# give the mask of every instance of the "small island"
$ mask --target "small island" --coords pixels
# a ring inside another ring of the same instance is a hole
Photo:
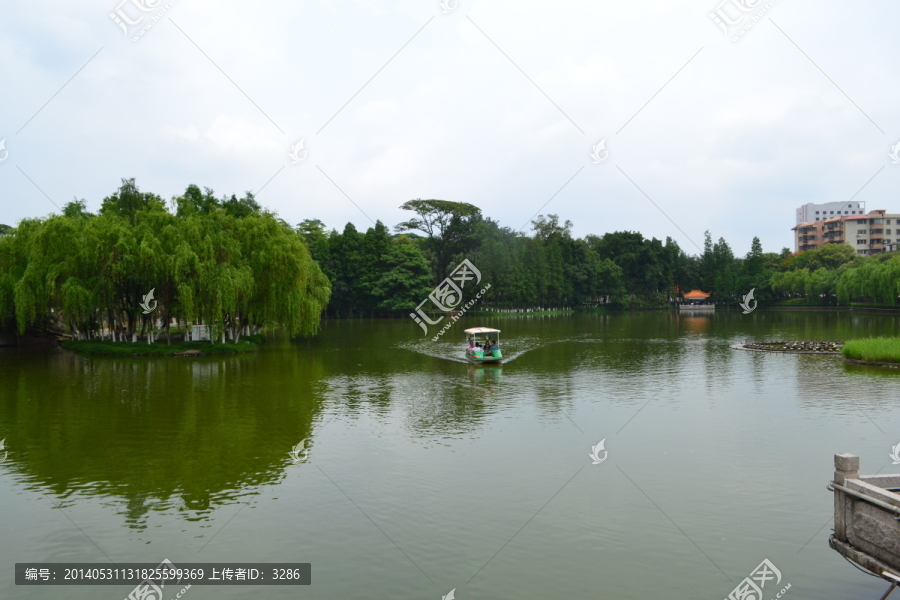
[[[900,366],[900,338],[877,337],[847,341],[843,347],[842,352],[848,362],[863,364],[871,364],[887,366]]]

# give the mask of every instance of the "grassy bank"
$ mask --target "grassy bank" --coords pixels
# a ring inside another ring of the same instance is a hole
[[[114,342],[106,340],[69,340],[61,342],[61,347],[82,354],[101,356],[166,356],[189,350],[199,350],[207,355],[226,355],[256,351],[259,347],[261,336],[252,336],[247,339],[242,339],[237,343],[220,343],[181,341],[167,345],[164,340],[151,344],[144,342]]]
[[[900,306],[896,305],[872,303],[853,302],[849,304],[853,308],[868,309],[879,309],[900,310]]]
[[[870,338],[866,339],[852,340],[845,342],[842,351],[844,356],[851,359],[878,362],[889,362],[900,363],[900,338]]]

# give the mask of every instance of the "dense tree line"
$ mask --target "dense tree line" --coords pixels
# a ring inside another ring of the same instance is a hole
[[[60,215],[24,220],[10,233],[0,236],[0,314],[5,317],[7,330],[14,327],[22,333],[28,327],[63,326],[79,339],[102,337],[115,340],[134,340],[142,334],[152,338],[169,330],[173,319],[185,327],[194,323],[208,324],[215,338],[239,340],[241,333],[254,333],[263,326],[284,326],[291,334],[310,334],[316,331],[330,292],[330,282],[311,257],[303,240],[290,226],[260,208],[252,196],[217,199],[209,188],[205,192],[191,185],[182,196],[173,199],[170,207],[157,195],[141,192],[132,180],[124,180],[118,192],[104,199],[98,214],[87,213],[84,200],[68,203]],[[152,312],[145,314],[139,303],[153,289]]]
[[[21,221],[16,228],[0,227],[0,313],[6,330],[60,324],[77,336],[125,339],[168,333],[170,325],[208,324],[218,336],[234,339],[265,326],[284,326],[292,334],[315,333],[322,315],[338,318],[404,314],[418,306],[463,259],[469,259],[491,287],[475,309],[578,308],[602,305],[614,308],[664,307],[677,300],[679,293],[698,288],[711,293],[718,304],[736,304],[751,288],[762,303],[846,304],[852,302],[895,304],[900,290],[900,255],[858,256],[850,246],[836,244],[794,255],[786,248],[779,253],[764,253],[758,238],[752,240],[749,253],[739,258],[723,238],[715,242],[706,231],[702,253],[689,255],[673,240],[646,239],[639,232],[621,231],[575,238],[571,221],[561,222],[557,215],[538,215],[527,233],[500,225],[469,203],[415,199],[401,205],[412,217],[390,229],[379,221],[362,233],[349,223],[339,232],[312,218],[292,227],[260,207],[251,195],[217,199],[211,190],[193,186],[167,203],[157,196],[139,191],[133,180],[124,180],[118,192],[104,199],[97,215],[86,211],[84,200],[68,203],[60,215]],[[139,300],[152,288],[160,307],[149,316],[140,311]]]
[[[401,205],[415,216],[395,226],[394,237],[380,221],[363,235],[349,223],[341,234],[336,230],[327,231],[321,221],[304,221],[298,227],[334,287],[327,313],[334,317],[385,314],[412,309],[466,257],[475,264],[491,287],[479,307],[501,309],[582,307],[604,305],[614,308],[648,308],[669,306],[683,292],[695,289],[712,292],[714,302],[734,306],[751,290],[764,303],[846,304],[857,301],[895,304],[900,288],[900,258],[890,254],[868,257],[857,255],[851,247],[836,243],[814,251],[792,254],[788,248],[766,254],[756,236],[751,240],[749,253],[738,257],[723,237],[715,241],[707,230],[701,253],[688,254],[673,240],[646,239],[639,232],[621,231],[575,238],[571,235],[572,223],[552,214],[537,216],[527,233],[514,230],[483,216],[478,208],[467,203],[416,199]]]
[[[675,300],[679,291],[697,288],[715,292],[719,299],[735,299],[753,287],[764,289],[780,261],[790,253],[764,254],[757,238],[752,241],[750,254],[737,259],[724,238],[714,243],[707,231],[704,252],[698,256],[686,254],[674,240],[645,239],[639,232],[618,232],[574,238],[571,221],[560,222],[558,215],[538,215],[527,233],[516,231],[482,215],[478,208],[470,204],[446,201],[414,199],[400,206],[415,216],[395,226],[395,236],[380,222],[363,234],[349,223],[342,233],[334,229],[327,233],[322,221],[306,220],[296,228],[306,238],[312,253],[332,282],[332,296],[327,311],[331,317],[365,316],[412,309],[466,257],[477,267],[491,287],[479,306],[492,309],[553,308],[606,305],[614,307],[660,307]]]

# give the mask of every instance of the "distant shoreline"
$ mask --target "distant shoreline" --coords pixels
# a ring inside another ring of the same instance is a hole
[[[60,342],[61,348],[80,354],[95,356],[117,356],[121,357],[164,356],[187,357],[209,355],[231,355],[258,351],[259,347],[257,342],[248,340],[237,343],[219,343],[183,341],[174,342],[170,345],[161,340],[150,344],[143,342],[114,342],[106,340],[65,340]]]

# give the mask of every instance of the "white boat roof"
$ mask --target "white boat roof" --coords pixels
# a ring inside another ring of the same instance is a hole
[[[465,332],[468,335],[481,334],[494,333],[498,333],[501,331],[497,329],[485,327],[477,327],[475,328],[466,329]]]

